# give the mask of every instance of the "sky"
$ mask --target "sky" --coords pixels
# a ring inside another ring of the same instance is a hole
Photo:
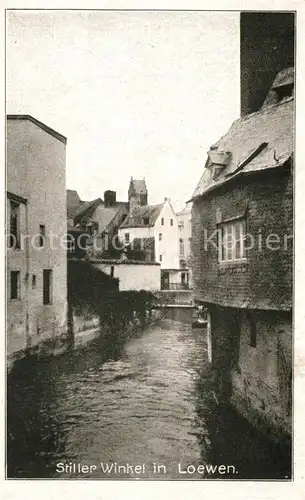
[[[94,11],[7,11],[6,74],[6,113],[30,114],[67,137],[67,188],[76,190],[83,201],[101,197],[107,188],[116,191],[118,201],[126,201],[130,177],[146,179],[149,203],[161,203],[165,197],[170,198],[175,210],[180,210],[191,196],[203,172],[209,147],[226,133],[231,124],[239,115],[239,16],[238,12]]]

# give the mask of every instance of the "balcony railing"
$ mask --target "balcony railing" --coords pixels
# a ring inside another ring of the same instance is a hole
[[[169,290],[188,290],[189,288],[188,284],[186,283],[163,283],[162,289]]]

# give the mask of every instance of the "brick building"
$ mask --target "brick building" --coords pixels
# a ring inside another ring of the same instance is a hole
[[[255,12],[242,12],[240,15],[240,71],[241,93],[241,116],[257,111],[261,108],[267,93],[279,71],[285,68],[294,66],[294,26],[295,18],[293,13],[285,12]]]
[[[66,227],[65,169],[66,155],[66,138],[41,122],[28,115],[7,115],[7,281],[7,353],[9,362],[29,349],[55,339],[65,332],[67,311],[67,268],[65,243]]]
[[[289,68],[280,72],[274,81],[261,109],[235,121],[226,135],[210,149],[204,172],[193,196],[192,222],[193,226],[193,274],[195,298],[198,302],[206,305],[208,312],[208,332],[210,357],[215,370],[219,397],[229,400],[247,417],[276,438],[289,434],[291,430],[292,271],[293,263],[293,186],[292,169],[294,110],[293,89],[293,70]]]

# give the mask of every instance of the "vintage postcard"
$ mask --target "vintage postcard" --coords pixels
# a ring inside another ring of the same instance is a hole
[[[243,481],[289,483],[295,480],[294,415],[295,354],[294,349],[295,182],[297,46],[297,10],[291,1],[291,8],[274,10],[98,9],[9,9],[5,10],[6,82],[5,106],[6,174],[5,199],[6,234],[5,247],[6,291],[6,480],[45,479],[83,484],[120,481],[121,488],[131,480],[146,483],[173,481],[177,489],[190,483],[226,485]]]

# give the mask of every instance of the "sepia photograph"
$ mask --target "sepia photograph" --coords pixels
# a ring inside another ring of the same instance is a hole
[[[6,479],[189,481],[292,481],[294,477],[293,422],[294,327],[293,322],[295,93],[296,11],[7,9],[5,13],[5,106],[6,172],[5,176],[6,364]]]

